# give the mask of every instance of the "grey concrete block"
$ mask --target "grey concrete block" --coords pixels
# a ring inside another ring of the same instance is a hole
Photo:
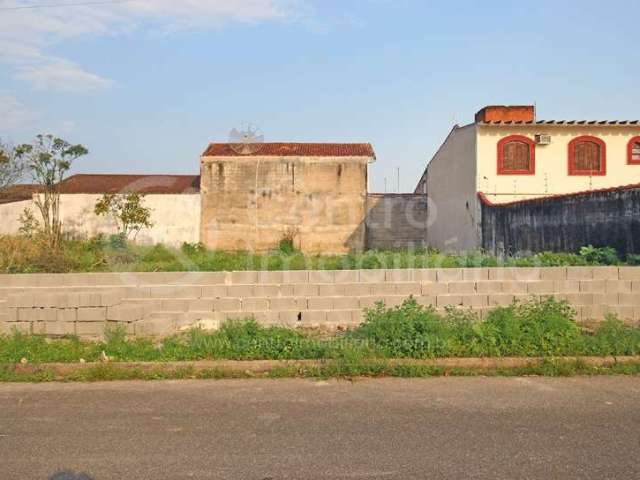
[[[79,293],[79,307],[102,307],[102,294],[94,292],[88,293]]]
[[[203,299],[189,300],[188,303],[188,311],[209,312],[213,312],[214,308],[214,299],[208,298],[201,298]]]
[[[385,282],[409,282],[413,280],[412,275],[412,270],[408,269],[389,269],[385,271]]]
[[[307,297],[307,305],[309,310],[329,310],[333,308],[333,297],[328,297],[322,296],[324,297]]]
[[[202,298],[218,298],[227,296],[227,285],[210,285],[208,286],[202,286]]]
[[[419,282],[434,282],[437,280],[436,275],[436,269],[414,269],[412,272],[412,280]]]
[[[254,285],[229,285],[227,288],[227,297],[237,297],[242,298],[251,297],[255,296]]]
[[[312,325],[315,326],[321,326],[326,322],[327,318],[327,311],[323,310],[310,310],[308,311],[302,312],[302,324],[306,326]]]
[[[325,284],[327,285],[319,284],[319,296],[337,296],[344,295],[346,291],[345,284]]]
[[[458,282],[463,281],[463,273],[462,269],[458,268],[443,268],[439,269],[436,269],[436,276],[437,282],[442,282],[446,283],[451,282]]]
[[[306,298],[290,297],[283,297],[279,298],[273,298],[269,299],[269,309],[275,311],[298,310],[303,310],[308,308]]]
[[[386,275],[385,270],[379,269],[374,269],[370,270],[359,270],[359,282],[368,283],[384,283],[386,280]]]
[[[350,297],[344,296],[346,297],[333,297],[333,309],[338,310],[342,310],[357,309],[360,307],[359,302],[359,297]]]
[[[266,298],[257,298],[248,298],[242,299],[241,303],[242,311],[248,312],[259,311],[265,311],[269,310],[269,300]]]
[[[462,280],[465,281],[472,281],[472,282],[489,280],[489,268],[462,268]]]
[[[448,284],[444,282],[425,282],[421,284],[422,290],[422,295],[439,295],[448,293]]]
[[[106,321],[107,317],[107,307],[87,307],[85,308],[78,308],[77,313],[77,320],[79,323],[84,322],[102,322]]]
[[[15,295],[10,295],[7,300],[8,307],[16,307],[25,308],[34,307],[36,304],[36,299],[34,294],[19,294]]]
[[[411,282],[409,283],[397,283],[395,286],[395,294],[408,296],[412,295],[414,296],[422,294],[422,288],[420,283]]]
[[[188,311],[189,307],[190,300],[184,299],[179,299],[163,299],[161,303],[161,308],[163,311],[174,312],[184,312]]]
[[[282,295],[282,289],[280,285],[256,285],[253,291],[255,297],[276,297]],[[284,295],[289,296],[293,296],[293,285],[288,285],[285,289],[287,293]]]
[[[286,283],[293,284],[308,283],[309,279],[308,271],[304,270],[291,270],[287,271],[283,271],[283,283],[288,284]]]
[[[98,321],[93,322],[89,321],[85,322],[83,321],[79,321],[75,323],[76,335],[83,337],[103,337],[106,325],[106,321],[96,322]]]
[[[235,271],[228,274],[227,280],[228,284],[234,285],[243,284],[241,285],[253,284],[257,283],[258,279],[258,272],[254,271]]]
[[[189,286],[181,285],[160,285],[150,287],[150,296],[153,298],[200,298],[202,295],[202,287],[190,285]]]
[[[126,322],[133,322],[141,320],[145,315],[145,310],[143,306],[139,305],[118,305],[107,308],[107,321]]]
[[[386,295],[394,295],[396,292],[396,283],[371,283],[371,295],[377,296]]]
[[[261,271],[257,273],[257,282],[260,284],[279,284],[283,283],[283,271]]]
[[[56,336],[69,335],[76,335],[75,322],[63,322],[57,321],[55,322],[44,322],[44,327],[46,335]]]
[[[214,300],[214,310],[222,312],[241,312],[241,300],[238,298],[220,298]]]
[[[37,321],[38,317],[37,316],[36,308],[30,307],[16,309],[18,310],[18,321],[22,322],[25,321],[34,322],[32,321]]]
[[[37,308],[34,309],[36,317],[35,318],[36,321],[40,321],[53,322],[57,321],[57,314],[58,308]]]
[[[58,308],[56,312],[56,320],[59,322],[73,322],[77,321],[77,308]]]
[[[308,282],[312,284],[323,284],[334,283],[335,279],[334,271],[322,270],[313,270],[308,272]]]
[[[279,323],[290,326],[294,326],[303,322],[298,318],[302,318],[303,313],[297,310],[290,310],[288,311],[279,311],[278,314]]]
[[[333,283],[359,283],[359,270],[334,270],[333,273]]]
[[[314,284],[309,283],[305,284],[293,284],[294,290],[294,296],[307,296],[305,297],[315,296],[319,295],[319,284]]]

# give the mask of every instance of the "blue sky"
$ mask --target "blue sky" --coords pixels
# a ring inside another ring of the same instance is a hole
[[[412,191],[427,161],[455,123],[469,123],[477,109],[487,104],[537,104],[540,119],[636,119],[640,117],[640,62],[638,58],[640,1],[460,1],[324,0],[138,0],[102,5],[13,10],[7,8],[45,3],[75,3],[81,0],[0,0],[0,138],[17,143],[28,141],[37,133],[52,132],[89,147],[90,155],[78,161],[73,172],[124,173],[198,173],[198,155],[210,141],[227,141],[230,129],[248,121],[260,127],[267,141],[372,142],[378,158],[371,171],[372,191],[383,191],[386,176],[389,191],[396,191],[396,169],[400,167],[401,191]]]

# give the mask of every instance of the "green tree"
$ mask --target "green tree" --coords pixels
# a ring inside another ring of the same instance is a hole
[[[35,204],[42,217],[42,230],[51,248],[57,249],[60,245],[62,234],[62,226],[60,216],[60,193],[61,185],[65,175],[71,167],[74,160],[87,154],[88,150],[82,145],[73,145],[63,139],[49,135],[38,135],[33,143],[20,145],[15,150],[17,158],[25,162],[26,167],[32,175],[34,182],[41,186],[41,191],[35,198]]]
[[[131,193],[127,194],[106,194],[96,203],[94,211],[97,216],[110,216],[116,224],[118,230],[118,234],[125,239],[129,239],[132,234],[134,239],[143,228],[149,228],[153,226],[151,219],[151,209],[147,207],[143,206],[143,196],[137,193]]]

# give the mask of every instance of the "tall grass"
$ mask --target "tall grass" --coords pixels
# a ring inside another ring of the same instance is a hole
[[[577,253],[561,253],[545,252],[533,255],[523,255],[501,258],[479,252],[458,255],[441,253],[434,250],[422,249],[399,251],[370,251],[340,255],[306,255],[289,248],[279,248],[271,252],[260,254],[245,251],[233,252],[210,250],[199,244],[184,244],[179,250],[161,245],[148,246],[128,244],[119,237],[99,237],[89,240],[66,239],[59,250],[52,251],[42,239],[17,236],[0,236],[0,273],[139,271],[227,271],[250,270],[340,270],[394,268],[429,268],[514,266],[518,267],[535,266],[606,265],[622,263],[614,249],[586,247]],[[637,263],[635,256],[629,256],[629,263]]]

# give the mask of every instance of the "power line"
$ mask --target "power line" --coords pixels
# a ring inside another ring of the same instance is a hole
[[[11,7],[0,7],[0,11],[22,10],[29,9],[39,9],[50,8],[71,7],[83,6],[102,5],[106,5],[124,3],[135,1],[136,0],[104,0],[100,1],[92,1],[69,3],[58,3],[44,4],[26,5]]]

